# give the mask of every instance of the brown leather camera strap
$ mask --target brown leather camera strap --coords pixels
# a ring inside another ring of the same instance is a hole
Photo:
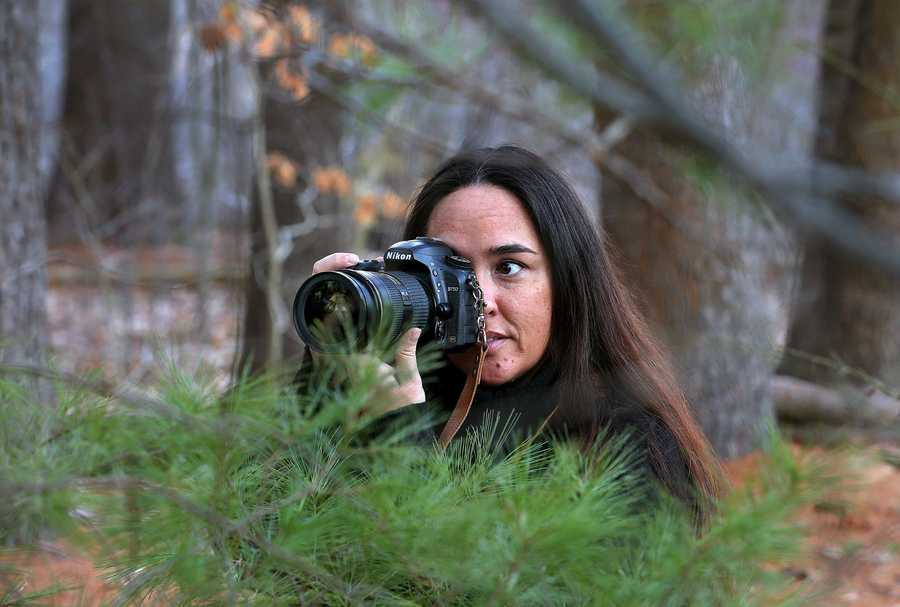
[[[484,350],[481,344],[476,344],[463,355],[463,366],[467,377],[464,387],[450,416],[439,437],[439,444],[445,449],[457,433],[469,413],[481,377],[484,360]]]

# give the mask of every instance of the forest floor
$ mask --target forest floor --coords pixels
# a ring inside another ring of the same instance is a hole
[[[801,558],[781,570],[784,575],[792,577],[805,588],[822,594],[813,604],[826,605],[868,607],[900,607],[900,446],[891,444],[846,445],[839,448],[826,448],[794,443],[794,455],[801,461],[813,461],[828,465],[830,474],[838,473],[841,483],[796,516],[794,522],[805,530],[806,541]],[[741,487],[757,475],[762,460],[758,452],[726,463],[726,468],[735,487]]]
[[[232,365],[241,306],[239,249],[226,239],[217,240],[207,268],[211,280],[196,281],[196,256],[187,248],[166,246],[145,250],[119,250],[89,251],[83,248],[58,249],[51,254],[49,316],[54,364],[74,372],[101,369],[110,376],[136,383],[150,381],[169,363],[189,373],[208,373],[225,383]],[[781,573],[822,594],[815,604],[875,607],[900,607],[900,444],[853,444],[840,449],[795,445],[799,457],[835,462],[850,481],[800,513],[795,522],[807,529],[804,555]],[[86,552],[62,542],[49,542],[30,552],[13,552],[0,556],[0,584],[5,566],[14,565],[19,592],[32,592],[53,587],[70,589],[43,599],[46,605],[100,605],[113,599],[116,587]],[[757,473],[761,459],[755,454],[726,464],[735,485],[742,486]],[[106,270],[99,274],[94,268],[101,257]]]

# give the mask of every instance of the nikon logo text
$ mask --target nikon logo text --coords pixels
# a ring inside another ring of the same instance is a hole
[[[412,259],[412,254],[393,251],[388,251],[385,255],[385,260],[395,260],[406,261]]]

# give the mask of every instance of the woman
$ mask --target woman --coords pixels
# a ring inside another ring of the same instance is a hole
[[[697,425],[668,363],[622,284],[605,245],[570,185],[536,155],[512,145],[463,153],[447,161],[423,187],[413,201],[404,234],[405,240],[424,235],[439,238],[471,261],[484,294],[488,348],[485,356],[481,385],[460,433],[479,424],[489,412],[515,420],[516,428],[528,432],[549,428],[590,445],[600,433],[628,432],[639,445],[648,470],[674,494],[702,511],[718,496],[720,472],[712,451]],[[426,394],[416,366],[415,349],[419,331],[413,328],[403,336],[392,374],[392,407],[399,409],[426,401]],[[433,389],[438,400],[450,408],[459,393],[463,375],[448,365]],[[336,253],[316,262],[314,272],[346,268],[359,260],[354,254]],[[462,364],[451,356],[450,363]]]

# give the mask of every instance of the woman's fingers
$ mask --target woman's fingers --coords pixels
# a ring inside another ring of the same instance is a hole
[[[372,399],[378,403],[370,405],[371,409],[376,409],[383,413],[425,401],[425,395],[416,360],[416,345],[422,329],[414,328],[409,330],[401,337],[393,366],[369,355],[353,356],[358,369],[368,364],[375,365],[374,370],[377,380],[377,386]]]
[[[354,265],[359,262],[359,256],[353,253],[339,252],[329,255],[317,261],[313,266],[313,273],[318,273],[328,271],[333,271],[347,268]]]
[[[413,328],[404,333],[401,337],[397,352],[395,356],[395,367],[397,375],[398,383],[402,384],[418,376],[416,353],[417,342],[421,332],[421,328]]]
[[[422,331],[418,327],[409,330],[401,336],[393,366],[369,354],[354,354],[334,357],[343,370],[343,377],[352,382],[361,381],[367,376],[371,379],[374,373],[375,382],[371,396],[371,401],[363,407],[364,410],[377,411],[384,413],[413,404],[425,402],[425,394],[421,377],[417,369],[416,351],[417,343]]]
[[[394,402],[402,406],[426,401],[420,374],[417,367],[416,352],[417,342],[421,334],[421,328],[412,328],[402,336],[395,359],[394,369],[398,387],[393,390]]]
[[[376,372],[380,388],[385,389],[394,389],[398,384],[394,370],[391,366],[386,363],[381,361],[377,361],[377,368]]]

